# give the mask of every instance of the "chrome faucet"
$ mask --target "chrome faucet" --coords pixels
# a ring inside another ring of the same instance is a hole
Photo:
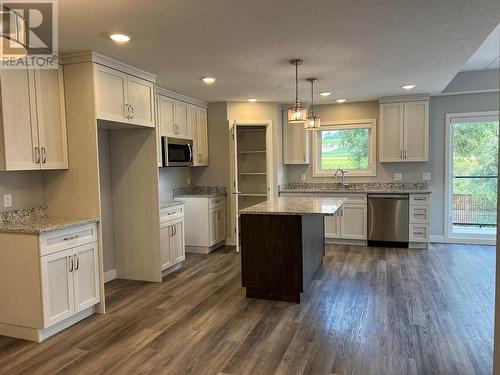
[[[338,175],[339,171],[341,173],[342,181],[342,187],[347,187],[348,185],[348,184],[345,180],[345,174],[346,172],[342,169],[337,169],[334,175],[337,180]]]

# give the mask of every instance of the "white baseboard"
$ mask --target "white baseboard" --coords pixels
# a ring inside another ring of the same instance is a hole
[[[430,242],[433,243],[446,243],[444,235],[431,235],[430,238]]]
[[[106,283],[113,280],[117,278],[117,273],[116,269],[113,269],[106,272],[104,272],[104,283]]]

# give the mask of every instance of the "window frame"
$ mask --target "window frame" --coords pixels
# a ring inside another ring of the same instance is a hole
[[[369,129],[368,152],[368,158],[369,168],[365,170],[357,169],[345,169],[347,176],[367,176],[372,177],[376,176],[376,166],[377,162],[376,158],[377,148],[376,119],[361,119],[363,120],[340,121],[328,121],[322,122],[320,130],[314,131],[312,143],[313,169],[312,173],[313,177],[333,177],[335,173],[335,169],[329,169],[327,170],[321,169],[321,157],[320,153],[321,149],[321,132],[331,130],[367,129]]]

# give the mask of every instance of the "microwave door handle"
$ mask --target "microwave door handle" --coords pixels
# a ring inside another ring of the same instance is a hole
[[[192,154],[192,148],[191,144],[188,143],[187,145],[189,150],[189,158],[188,163],[191,163],[192,161],[193,152]]]

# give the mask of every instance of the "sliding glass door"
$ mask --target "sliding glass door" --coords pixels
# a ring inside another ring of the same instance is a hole
[[[495,238],[497,223],[498,147],[499,125],[497,114],[489,113],[484,114],[475,113],[473,114],[463,114],[449,115],[448,120],[449,147],[448,152],[448,214],[447,233],[448,239],[487,240]]]

